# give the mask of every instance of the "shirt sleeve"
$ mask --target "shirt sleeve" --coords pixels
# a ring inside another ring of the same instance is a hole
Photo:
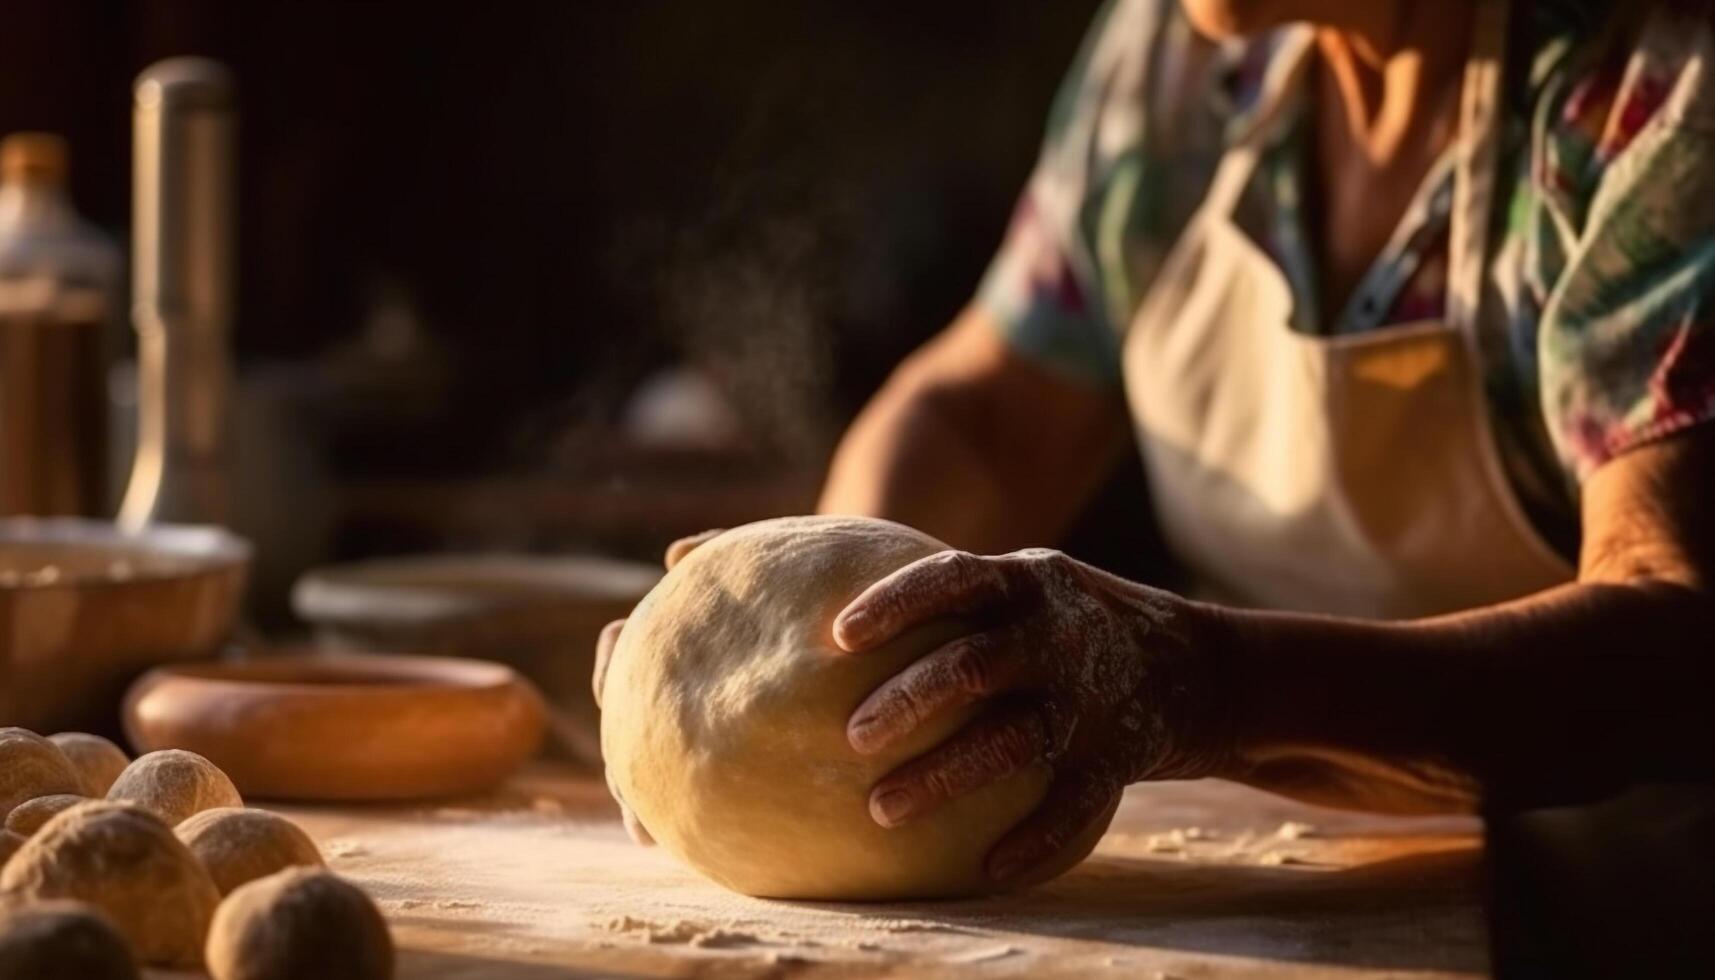
[[[1715,419],[1715,81],[1704,67],[1715,62],[1715,41],[1707,24],[1673,31],[1657,24],[1632,56],[1594,156],[1606,164],[1590,195],[1581,231],[1570,239],[1565,268],[1544,306],[1538,339],[1545,418],[1563,464],[1580,481],[1609,460],[1635,447]]]
[[[1197,89],[1183,78],[1203,67],[1175,0],[1110,0],[1099,14],[1053,105],[1041,156],[1016,208],[1011,226],[977,293],[976,304],[989,313],[1013,349],[1056,373],[1099,386],[1120,385],[1119,340],[1135,301],[1174,229],[1162,205],[1178,199],[1156,175],[1163,170],[1156,162],[1170,140],[1158,135],[1158,120],[1186,115],[1163,102],[1181,101]]]

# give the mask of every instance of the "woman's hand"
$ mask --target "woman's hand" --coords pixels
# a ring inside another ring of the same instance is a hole
[[[610,622],[603,629],[598,639],[592,676],[592,688],[597,707],[601,708],[607,670],[620,635],[626,621],[622,619]],[[697,547],[720,534],[723,530],[715,529],[674,541],[667,549],[664,556],[664,565],[669,572],[676,564]],[[625,828],[634,841],[645,846],[653,845],[654,840],[624,800],[616,786],[609,779],[608,786],[611,794],[620,807]]]
[[[837,616],[833,633],[839,646],[857,655],[931,619],[957,618],[979,624],[977,630],[949,642],[907,667],[872,693],[848,721],[848,740],[859,753],[877,753],[932,718],[981,701],[986,709],[954,736],[888,774],[871,790],[870,813],[882,826],[902,825],[939,805],[1043,760],[1053,768],[1053,780],[1046,801],[993,848],[986,867],[996,880],[1014,879],[1048,861],[1111,811],[1127,783],[1150,778],[1193,778],[1220,772],[1233,753],[1230,718],[1217,655],[1202,644],[1205,607],[1097,570],[1054,550],[1032,549],[992,558],[950,550],[918,560],[870,587]]]

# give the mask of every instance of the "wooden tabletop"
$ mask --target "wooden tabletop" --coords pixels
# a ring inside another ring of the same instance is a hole
[[[1024,894],[961,902],[860,905],[766,901],[734,896],[698,877],[661,851],[629,843],[598,778],[538,767],[482,799],[405,807],[270,807],[296,820],[318,840],[331,866],[367,889],[388,916],[401,952],[400,977],[428,980],[543,980],[566,977],[892,977],[896,976],[1225,978],[1473,977],[1486,973],[1485,937],[1478,900],[1479,828],[1474,820],[1383,818],[1308,808],[1221,781],[1152,784],[1131,789],[1108,836],[1090,861],[1053,883]]]

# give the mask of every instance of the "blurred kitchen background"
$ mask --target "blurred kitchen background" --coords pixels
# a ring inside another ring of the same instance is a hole
[[[1038,147],[1047,106],[1097,3],[951,0],[912,4],[806,0],[453,3],[58,2],[9,5],[0,34],[0,134],[42,129],[66,138],[72,203],[124,249],[131,219],[132,83],[142,69],[170,55],[208,55],[232,69],[238,96],[233,524],[256,544],[250,618],[266,627],[287,624],[290,583],[311,566],[371,556],[444,551],[587,552],[652,560],[675,535],[810,508],[834,439],[896,361],[949,320],[968,299],[1000,238]],[[1114,518],[1140,514],[1141,480],[1130,463],[1105,499],[1107,534],[1076,537],[1070,548],[1120,570],[1133,570],[1149,531],[1112,532]],[[112,432],[115,460],[128,460],[130,433]],[[109,481],[122,490],[127,463],[116,462]]]

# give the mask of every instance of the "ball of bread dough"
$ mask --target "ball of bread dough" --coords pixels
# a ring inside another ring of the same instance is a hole
[[[144,963],[193,967],[200,962],[204,936],[220,896],[208,874],[156,814],[132,804],[89,800],[55,816],[24,844],[0,872],[0,894],[9,900],[29,902],[60,898],[81,900],[102,909],[128,938]]]
[[[93,798],[104,798],[112,784],[131,761],[128,755],[113,742],[100,736],[78,732],[65,732],[49,736],[49,740],[64,753],[78,771],[84,782],[83,795]]]
[[[81,778],[73,765],[56,746],[46,739],[24,728],[0,728],[0,820],[19,804],[38,797],[57,794],[80,794],[84,790]]]
[[[367,894],[325,869],[291,868],[241,886],[222,902],[209,932],[206,954],[207,967],[214,980],[297,980],[310,977],[346,980],[385,980],[393,975],[393,946],[386,922]]]
[[[171,827],[196,813],[218,807],[241,807],[243,803],[239,793],[225,773],[203,756],[184,750],[168,749],[145,754],[128,765],[108,790],[108,800],[133,802],[156,813]]]
[[[899,568],[946,546],[908,527],[872,519],[809,517],[766,521],[727,531],[691,552],[642,600],[620,635],[604,684],[602,744],[611,779],[656,841],[706,875],[740,893],[777,898],[879,900],[966,895],[994,890],[982,867],[989,847],[1042,800],[1050,775],[1045,765],[1031,767],[896,828],[882,828],[869,816],[868,793],[881,776],[943,739],[971,716],[971,711],[952,713],[877,756],[861,756],[847,743],[846,726],[852,711],[882,682],[959,632],[956,623],[927,624],[875,650],[853,656],[835,646],[830,628],[836,615],[865,588]],[[1093,848],[1098,828],[1078,853],[1068,855],[1068,866]]]
[[[87,797],[71,794],[57,794],[35,798],[20,804],[12,810],[5,820],[5,829],[24,837],[31,836],[52,817],[73,806],[86,801]]]
[[[286,818],[264,810],[240,808],[216,808],[198,813],[178,825],[175,832],[208,871],[221,893],[225,895],[246,883],[294,866],[322,866],[324,862],[315,844],[305,832]]]
[[[53,901],[15,907],[0,913],[0,980],[138,980],[139,971],[127,942],[109,918],[93,906],[75,901]]]

